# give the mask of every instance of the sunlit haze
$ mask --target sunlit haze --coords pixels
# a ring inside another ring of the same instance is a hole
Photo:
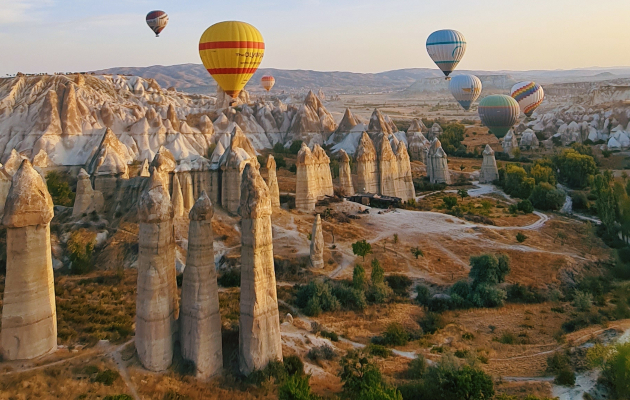
[[[267,48],[262,67],[290,69],[343,70],[358,72],[373,72],[403,68],[434,67],[424,48],[426,37],[434,30],[448,28],[462,31],[468,42],[468,50],[459,68],[491,70],[566,69],[597,66],[604,67],[630,65],[630,48],[627,19],[630,14],[630,2],[626,0],[531,0],[527,2],[496,0],[485,1],[454,0],[450,1],[402,0],[379,1],[319,0],[238,1],[187,1],[183,2],[134,0],[98,2],[79,0],[0,0],[0,73],[73,71],[90,70],[120,66],[144,66],[160,64],[200,63],[197,46],[200,35],[209,26],[222,20],[241,20],[255,25],[264,36]],[[160,38],[153,37],[144,20],[146,13],[154,9],[162,9],[169,13],[170,23]]]

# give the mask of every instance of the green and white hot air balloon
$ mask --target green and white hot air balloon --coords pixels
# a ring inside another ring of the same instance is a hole
[[[480,96],[482,89],[482,84],[479,78],[473,75],[467,74],[453,76],[449,84],[449,89],[454,97],[464,109],[468,111],[475,100]]]
[[[518,120],[520,113],[520,108],[518,102],[510,96],[506,95],[490,95],[481,100],[478,107],[478,113],[483,124],[487,126],[492,133],[499,138],[503,138],[506,134]]]
[[[466,48],[466,41],[463,35],[458,31],[447,29],[449,30],[439,30],[431,34],[426,41],[426,46],[428,54],[436,64],[442,71],[446,77],[454,70],[465,54]]]

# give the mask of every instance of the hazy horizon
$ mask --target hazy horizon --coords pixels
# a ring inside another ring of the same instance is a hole
[[[261,1],[245,0],[236,7],[229,4],[209,4],[196,0],[176,5],[169,1],[113,0],[104,4],[93,4],[80,0],[3,0],[0,4],[0,51],[3,55],[0,75],[21,71],[26,73],[100,70],[117,67],[138,67],[200,63],[197,48],[200,35],[209,26],[219,21],[235,19],[251,23],[261,31],[266,43],[266,53],[261,68],[294,69],[328,72],[334,71],[372,73],[411,68],[435,68],[425,49],[426,38],[434,30],[448,28],[457,29],[465,35],[468,43],[467,53],[457,69],[496,71],[562,70],[630,67],[630,42],[627,38],[625,17],[630,13],[630,2],[619,0],[604,0],[596,3],[584,0],[530,1],[526,4],[492,0],[477,4],[456,0],[450,2],[390,0],[385,8],[381,2],[367,0],[358,5],[348,0]],[[171,20],[159,39],[155,37],[144,22],[146,12],[161,8],[169,14]]]

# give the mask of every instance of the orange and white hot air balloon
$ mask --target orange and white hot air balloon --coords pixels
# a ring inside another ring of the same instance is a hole
[[[261,78],[261,84],[266,91],[268,92],[272,89],[275,84],[275,78],[272,76],[266,75]]]
[[[233,21],[225,21],[210,26],[202,35],[199,44],[199,53],[204,66],[222,89],[235,100],[258,68],[263,58],[265,46],[263,38],[259,31],[251,25],[243,22]]]

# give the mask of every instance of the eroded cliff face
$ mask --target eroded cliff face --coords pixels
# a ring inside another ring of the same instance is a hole
[[[321,146],[315,145],[312,152],[304,142],[298,154],[296,163],[297,169],[296,192],[296,208],[306,212],[314,210],[317,200],[321,199],[327,196],[334,196],[334,191],[330,166],[330,160]]]

